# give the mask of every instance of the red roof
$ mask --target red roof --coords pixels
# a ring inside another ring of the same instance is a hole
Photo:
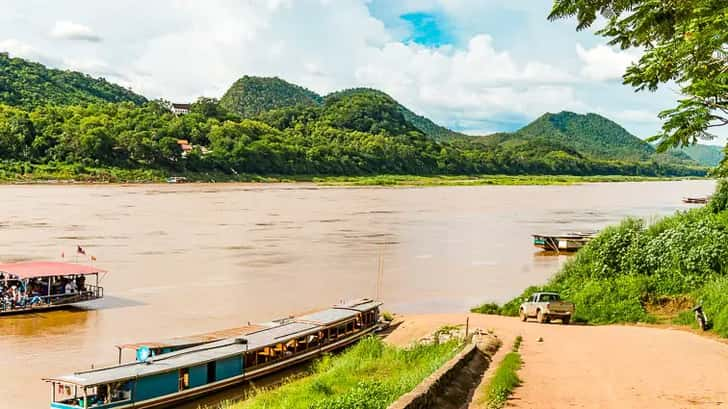
[[[93,266],[91,266],[69,263],[57,262],[20,262],[12,263],[0,264],[0,272],[14,275],[23,278],[29,278],[55,276],[70,275],[85,275],[97,273],[103,273],[107,271]]]

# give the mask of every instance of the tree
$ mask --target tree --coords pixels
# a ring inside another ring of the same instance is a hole
[[[624,83],[634,86],[637,91],[658,89],[659,85],[674,81],[680,86],[683,97],[674,108],[663,111],[659,115],[664,121],[661,133],[652,137],[651,141],[658,141],[658,151],[664,151],[671,147],[690,145],[701,139],[711,139],[715,137],[711,132],[712,128],[728,125],[728,1],[724,0],[556,0],[548,19],[552,20],[575,16],[578,21],[577,29],[581,30],[592,26],[601,14],[608,22],[596,33],[609,39],[609,44],[619,46],[623,49],[632,48],[643,49],[644,53],[638,62],[630,66],[623,77]]]

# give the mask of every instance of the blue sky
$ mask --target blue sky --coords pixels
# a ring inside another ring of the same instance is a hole
[[[648,137],[659,130],[658,111],[672,106],[677,98],[674,85],[653,93],[637,93],[621,83],[621,73],[640,53],[613,49],[589,30],[576,33],[574,21],[549,22],[546,18],[551,4],[550,0],[253,0],[243,2],[178,0],[103,2],[88,0],[49,2],[42,0],[0,0],[0,50],[59,68],[72,69],[107,78],[152,98],[187,101],[203,96],[219,97],[241,75],[278,76],[323,94],[339,89],[362,86],[381,89],[418,113],[454,129],[475,134],[514,130],[546,112],[569,110],[582,113],[595,112],[615,120],[640,137]]]

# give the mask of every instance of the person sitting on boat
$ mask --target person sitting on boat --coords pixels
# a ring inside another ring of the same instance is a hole
[[[64,292],[66,294],[73,294],[77,292],[77,290],[76,285],[74,280],[68,280],[66,284],[65,283]]]

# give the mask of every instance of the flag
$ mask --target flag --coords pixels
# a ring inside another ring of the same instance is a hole
[[[77,245],[77,253],[80,254],[86,255],[86,253],[84,249],[79,245]]]
[[[65,258],[65,254],[63,251],[61,254],[61,258]]]
[[[92,261],[96,261],[98,259],[94,256],[92,256],[90,257]]]

